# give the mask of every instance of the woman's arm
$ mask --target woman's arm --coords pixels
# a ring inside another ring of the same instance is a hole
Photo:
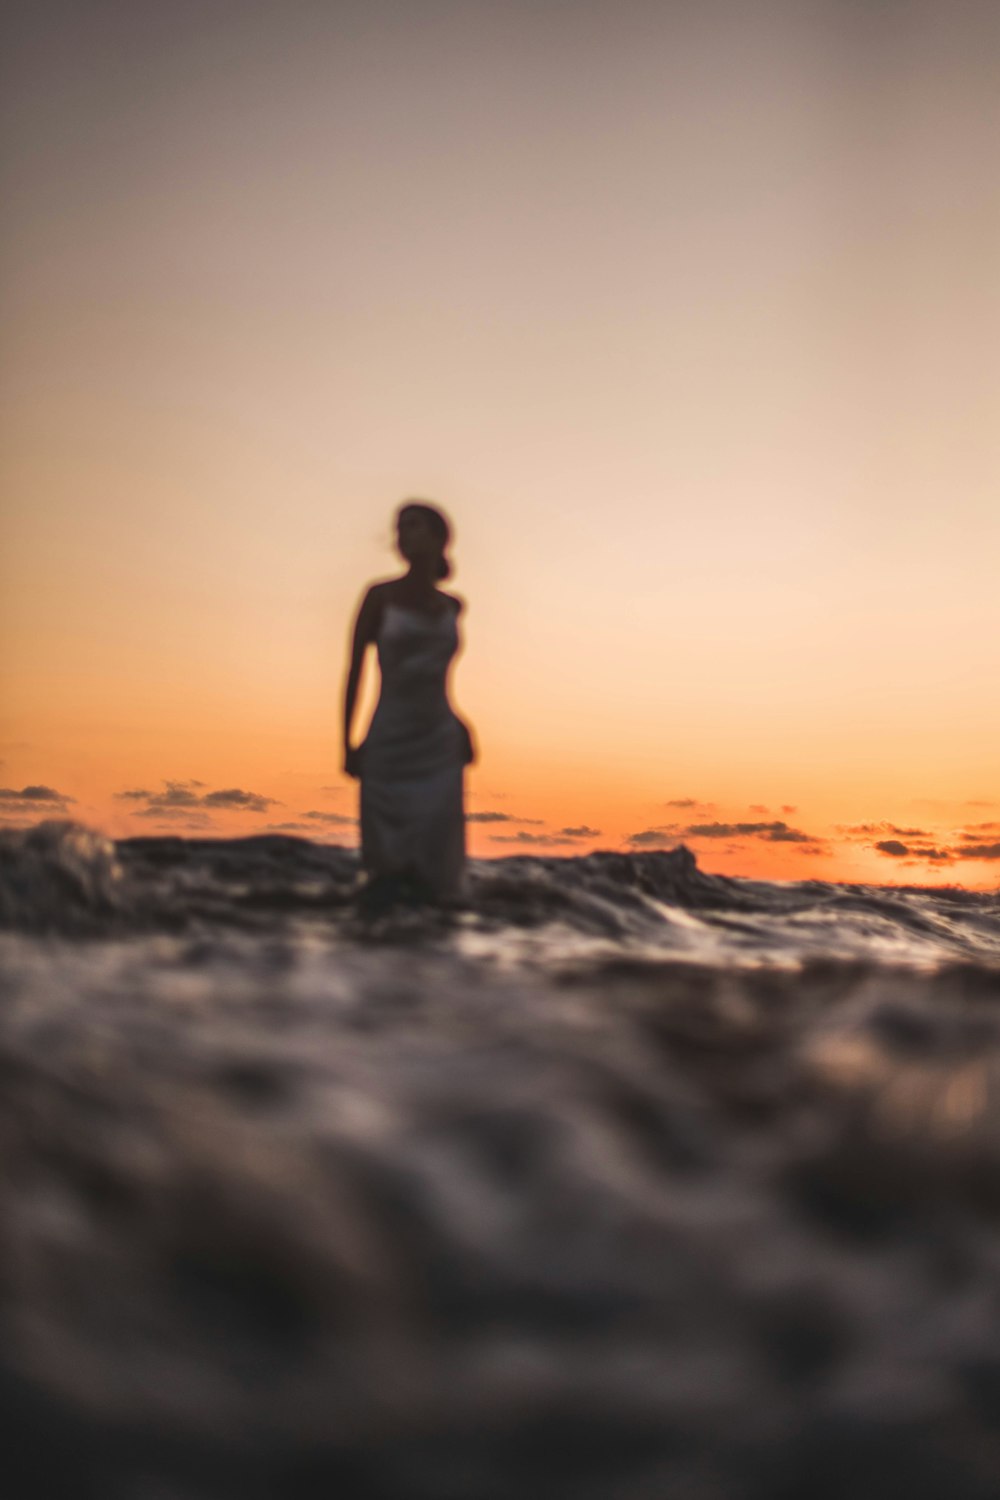
[[[374,642],[377,630],[379,603],[375,588],[370,588],[363,599],[354,624],[344,696],[343,727],[343,768],[346,774],[356,778],[360,775],[357,750],[351,746],[351,731],[365,653],[368,646]]]

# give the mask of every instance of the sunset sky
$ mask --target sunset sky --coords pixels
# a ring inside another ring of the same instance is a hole
[[[353,841],[356,788],[340,774],[339,720],[347,626],[364,584],[392,572],[391,512],[409,494],[439,502],[455,520],[455,588],[469,601],[453,699],[474,725],[483,755],[468,784],[474,854],[691,846],[705,869],[769,877],[995,884],[1000,873],[1000,5],[959,0],[732,0],[282,0],[38,3],[8,31],[0,80],[3,147],[0,817],[10,825],[65,815],[113,834],[274,831]]]

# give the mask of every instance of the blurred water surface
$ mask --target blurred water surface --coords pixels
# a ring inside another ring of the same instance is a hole
[[[364,922],[356,912],[354,854],[294,839],[108,841],[69,823],[0,834],[0,1123],[6,1168],[0,1196],[0,1427],[21,1494],[190,1497],[347,1495],[468,1500],[550,1495],[774,1500],[793,1495],[993,1496],[1000,1458],[1000,899],[993,893],[743,881],[705,875],[688,852],[487,861],[472,866],[469,904],[453,913],[405,911]]]

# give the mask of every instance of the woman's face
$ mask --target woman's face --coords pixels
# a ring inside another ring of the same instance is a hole
[[[399,518],[397,524],[397,545],[400,555],[407,561],[412,561],[418,557],[440,552],[440,544],[435,537],[427,519],[419,512],[405,512]]]

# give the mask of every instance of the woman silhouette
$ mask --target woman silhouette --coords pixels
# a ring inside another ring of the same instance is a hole
[[[459,891],[465,858],[463,771],[475,759],[470,730],[452,711],[447,694],[447,674],[459,645],[457,622],[463,601],[436,586],[452,572],[445,555],[452,531],[443,513],[426,503],[404,502],[396,516],[397,549],[408,568],[404,576],[373,584],[363,596],[354,626],[344,700],[344,771],[360,781],[362,863],[369,877],[368,896],[392,898],[399,894],[448,900]],[[351,730],[366,648],[376,645],[381,677],[380,696],[364,743],[352,749]]]

